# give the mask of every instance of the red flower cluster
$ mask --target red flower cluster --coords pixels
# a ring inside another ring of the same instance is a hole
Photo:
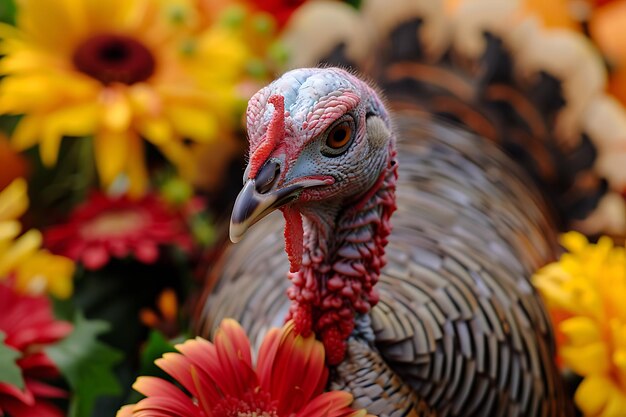
[[[49,301],[46,296],[33,296],[21,295],[5,282],[0,282],[0,305],[2,309],[0,316],[0,332],[4,333],[6,338],[4,343],[22,354],[16,363],[21,368],[26,387],[22,391],[15,386],[0,382],[0,415],[8,414],[13,417],[63,417],[64,413],[50,402],[50,399],[63,398],[67,397],[67,393],[63,390],[47,384],[44,380],[57,378],[59,373],[56,367],[47,356],[43,350],[46,346],[63,338],[71,332],[72,328],[70,323],[54,320]]]
[[[139,261],[148,264],[154,263],[158,259],[160,246],[169,245],[177,246],[186,251],[191,251],[192,240],[181,214],[173,210],[155,194],[147,195],[136,201],[126,196],[118,197],[110,197],[100,193],[93,193],[89,199],[73,211],[67,223],[50,227],[44,234],[45,244],[51,251],[81,262],[88,269],[94,270],[102,267],[108,263],[111,257],[120,258],[132,256]]]

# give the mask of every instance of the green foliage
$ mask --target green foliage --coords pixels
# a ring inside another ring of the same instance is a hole
[[[4,344],[4,342],[6,335],[2,332],[0,332],[0,383],[7,383],[21,389],[25,388],[21,370],[15,361],[21,356],[20,352]]]
[[[344,0],[346,3],[350,5],[356,9],[360,9],[362,1],[363,0]]]
[[[99,335],[109,330],[109,324],[103,321],[88,321],[78,312],[74,318],[74,330],[68,337],[45,350],[48,355],[65,377],[72,390],[69,417],[90,417],[95,402],[100,396],[120,394],[121,389],[111,368],[122,359],[122,354],[97,340]]]
[[[161,374],[158,367],[154,363],[155,360],[161,357],[164,353],[171,352],[177,352],[173,345],[159,330],[151,330],[144,349],[141,355],[141,366],[139,374],[142,375],[159,375]]]
[[[16,8],[14,0],[0,0],[0,21],[5,23],[14,24],[15,20],[15,16]]]
[[[140,357],[140,367],[138,375],[145,376],[157,376],[167,378],[166,373],[156,366],[154,362],[158,358],[162,357],[164,353],[171,352],[176,352],[176,350],[173,343],[168,340],[159,330],[152,330],[147,339]],[[126,404],[137,403],[142,397],[142,395],[135,391],[131,391],[128,396],[125,402]]]
[[[70,300],[56,301],[54,306],[55,316],[71,321],[75,311],[81,311],[90,320],[94,319],[106,321],[111,324],[111,331],[101,336],[101,341],[124,353],[124,360],[115,366],[115,375],[123,391],[116,396],[103,396],[98,399],[90,417],[111,417],[124,404],[138,401],[132,395],[131,385],[139,375],[144,374],[140,367],[139,348],[146,346],[144,342],[148,336],[148,330],[139,322],[139,311],[144,307],[154,308],[154,301],[164,288],[174,288],[179,294],[183,294],[184,283],[190,280],[188,267],[184,268],[179,264],[188,260],[182,254],[176,262],[172,259],[151,265],[145,265],[132,260],[112,260],[105,268],[95,271],[85,270],[79,266],[76,275],[74,296]]]

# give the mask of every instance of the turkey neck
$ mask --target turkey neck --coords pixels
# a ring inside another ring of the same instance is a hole
[[[313,331],[320,337],[325,346],[328,363],[332,365],[340,363],[345,355],[347,339],[355,328],[355,315],[367,314],[378,301],[379,296],[375,288],[381,269],[385,264],[385,248],[391,229],[390,218],[396,207],[395,192],[397,177],[396,151],[392,140],[387,164],[375,184],[364,194],[340,208],[326,207],[303,207],[297,208],[303,216],[304,244],[301,268],[296,272],[289,272],[292,285],[287,294],[292,301],[288,318],[293,319],[299,332],[305,335]]]

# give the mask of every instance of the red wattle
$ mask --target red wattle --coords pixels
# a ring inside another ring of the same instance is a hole
[[[346,337],[344,337],[338,329],[334,327],[332,327],[325,330],[322,334],[322,341],[325,349],[326,357],[326,361],[330,366],[339,365],[345,356],[347,345],[345,341]]]
[[[307,238],[307,248],[303,244],[303,230],[302,217],[294,208],[283,209],[287,225],[285,231],[286,250],[291,264],[290,278],[292,286],[287,293],[292,302],[288,319],[292,319],[296,324],[296,332],[306,335],[311,331],[315,332],[324,344],[328,363],[332,365],[342,362],[347,347],[346,341],[354,331],[356,315],[367,314],[380,298],[375,288],[381,269],[385,263],[384,252],[391,229],[390,216],[396,208],[394,196],[397,168],[391,163],[369,192],[339,219],[330,236],[337,240],[333,254],[327,252],[327,242],[314,242]],[[299,262],[306,249],[306,263]],[[306,227],[315,227],[312,223]]]
[[[302,217],[299,211],[291,207],[283,207],[281,210],[285,219],[286,224],[284,233],[285,241],[285,248],[290,264],[290,272],[294,273],[300,270],[302,264],[303,248],[303,234],[304,236]]]

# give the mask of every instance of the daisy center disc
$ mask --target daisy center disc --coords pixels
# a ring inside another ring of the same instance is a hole
[[[268,394],[262,391],[253,391],[242,394],[241,398],[227,397],[223,398],[220,402],[213,407],[212,411],[215,416],[224,417],[279,417],[275,406],[271,401]]]
[[[81,234],[91,238],[120,236],[128,234],[133,231],[142,228],[145,224],[145,217],[141,213],[134,211],[123,211],[121,210],[100,215],[81,227]]]
[[[79,45],[76,49],[73,56],[73,63],[76,69],[98,80],[104,84],[121,83],[129,85],[146,80],[154,73],[156,62],[152,52],[141,42],[131,37],[114,34],[102,34],[91,37]]]

